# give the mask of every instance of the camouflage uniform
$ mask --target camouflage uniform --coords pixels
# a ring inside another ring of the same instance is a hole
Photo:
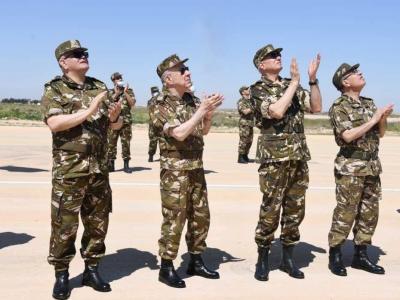
[[[328,239],[330,247],[335,247],[344,243],[353,225],[354,241],[355,245],[364,245],[371,244],[371,239],[378,221],[379,203],[381,196],[381,186],[379,174],[382,170],[378,155],[379,145],[379,129],[377,125],[361,137],[349,143],[345,142],[341,137],[342,132],[362,125],[370,120],[377,109],[372,99],[361,97],[357,100],[343,94],[333,104],[329,112],[330,119],[332,124],[336,142],[341,148],[335,160],[334,169],[336,185],[336,195],[337,205],[333,214],[332,224]]]
[[[239,122],[239,145],[238,150],[239,154],[248,155],[250,149],[253,141],[254,112],[254,104],[252,99],[241,98],[237,103],[237,106],[240,117]],[[251,109],[250,113],[246,114],[245,115],[243,111],[247,109]]]
[[[53,141],[53,159],[52,182],[51,211],[51,235],[48,262],[55,266],[56,272],[68,269],[69,264],[76,252],[74,244],[79,222],[79,211],[85,229],[81,241],[81,255],[89,265],[95,265],[104,254],[105,250],[104,240],[107,232],[108,224],[108,216],[111,211],[111,189],[109,183],[107,164],[107,132],[109,125],[107,105],[110,101],[107,99],[100,108],[98,112],[81,124],[68,130],[52,133]],[[57,77],[46,84],[42,101],[45,123],[52,116],[64,114],[71,114],[87,109],[95,96],[107,89],[104,83],[88,76],[82,86],[64,77]]]
[[[159,241],[159,254],[164,259],[172,260],[176,258],[182,231],[187,218],[188,223],[186,238],[189,253],[199,254],[204,251],[210,222],[210,216],[207,197],[207,191],[202,159],[203,149],[203,144],[202,124],[197,125],[193,133],[183,141],[179,141],[165,133],[187,121],[193,116],[200,103],[199,99],[187,93],[182,98],[172,95],[165,89],[162,94],[157,97],[154,109],[150,111],[152,124],[161,134],[160,141],[160,165],[161,195],[163,220],[161,230],[161,237]]]
[[[303,124],[305,111],[310,111],[310,93],[299,86],[290,106],[282,119],[274,119],[269,114],[269,106],[280,99],[290,84],[290,79],[279,78],[281,84],[276,84],[263,77],[251,86],[251,95],[255,103],[255,110],[256,124],[261,130],[257,146],[257,161],[261,163],[259,170],[260,191],[264,194],[260,210],[259,221],[256,229],[255,240],[258,246],[264,248],[269,247],[274,238],[274,233],[279,224],[281,206],[283,208],[281,222],[281,241],[284,246],[290,246],[296,244],[300,237],[298,228],[304,218],[305,210],[305,194],[309,181],[307,161],[310,160],[310,153],[306,143]]]
[[[156,97],[152,97],[147,103],[147,106],[149,114],[150,119],[149,122],[148,134],[149,140],[149,148],[148,152],[149,156],[153,156],[156,153],[157,145],[160,135],[161,135],[152,123],[151,118],[152,111],[153,111],[155,106],[155,102],[158,96],[154,96]]]
[[[121,111],[120,115],[123,119],[123,125],[120,130],[115,130],[109,129],[108,136],[108,160],[115,160],[117,153],[117,146],[118,138],[121,137],[122,155],[123,160],[131,160],[130,151],[130,144],[132,137],[132,120],[131,107],[125,95],[122,93],[118,100],[122,100]],[[133,99],[135,98],[133,91],[129,88],[128,92]],[[112,97],[115,93],[115,89],[110,90],[110,94]]]

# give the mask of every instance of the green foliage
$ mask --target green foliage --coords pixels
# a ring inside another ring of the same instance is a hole
[[[40,105],[32,104],[9,103],[1,103],[0,106],[0,119],[9,119],[32,120],[42,120],[41,109]]]

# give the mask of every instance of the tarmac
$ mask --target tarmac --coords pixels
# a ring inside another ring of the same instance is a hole
[[[146,129],[133,129],[131,175],[123,172],[119,146],[116,164],[117,171],[109,175],[113,192],[113,211],[106,241],[107,249],[100,268],[103,277],[110,282],[112,289],[111,293],[99,293],[88,287],[81,287],[83,262],[78,252],[70,267],[72,291],[70,299],[183,299],[400,299],[400,199],[400,160],[397,155],[400,148],[400,137],[388,136],[381,140],[380,155],[383,167],[382,181],[383,199],[380,203],[380,219],[369,252],[371,259],[386,268],[386,275],[376,275],[350,268],[353,250],[352,233],[344,247],[344,259],[348,274],[347,278],[335,276],[328,269],[328,250],[327,237],[335,204],[333,161],[338,149],[332,135],[308,135],[307,140],[312,156],[309,166],[310,170],[310,185],[306,198],[306,216],[300,228],[301,240],[295,251],[295,257],[298,265],[305,274],[305,280],[293,279],[279,269],[281,248],[278,229],[270,260],[271,270],[268,282],[259,282],[253,278],[258,252],[253,238],[262,196],[258,186],[257,163],[237,164],[238,133],[210,133],[205,139],[204,163],[208,185],[211,216],[211,226],[207,240],[208,248],[204,254],[204,260],[209,267],[220,272],[220,280],[209,280],[198,277],[190,277],[185,273],[188,260],[187,250],[183,237],[175,265],[186,282],[187,289],[174,289],[158,282],[159,259],[157,242],[160,236],[161,212],[159,185],[159,162],[147,163],[148,138]],[[51,132],[45,127],[0,126],[0,267],[0,299],[52,299],[51,295],[55,272],[46,260],[48,253],[50,229],[51,153]],[[80,225],[76,246],[79,251],[82,225]],[[256,137],[249,157],[255,158]]]

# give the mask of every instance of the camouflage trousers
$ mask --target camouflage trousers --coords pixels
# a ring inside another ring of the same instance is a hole
[[[91,265],[97,264],[100,259],[105,253],[105,246],[104,242],[108,227],[112,199],[108,176],[100,174],[93,174],[87,176],[72,178],[53,179],[53,183],[51,205],[51,232],[48,262],[54,266],[56,271],[64,270],[68,268],[70,262],[76,254],[75,243],[79,222],[79,212],[84,228],[80,250],[82,258]]]
[[[132,137],[132,125],[130,124],[123,124],[122,128],[118,130],[114,130],[110,129],[108,133],[108,159],[110,160],[114,160],[116,159],[117,151],[117,146],[118,138],[121,137],[122,152],[122,156],[123,160],[130,160],[130,144]]]
[[[371,239],[377,225],[379,213],[379,201],[381,198],[381,184],[379,176],[351,176],[335,174],[336,188],[336,197],[337,205],[334,209],[331,228],[328,236],[329,246],[334,247],[343,244],[348,236],[353,225],[354,243],[357,245],[364,245],[371,244]]]
[[[157,145],[159,138],[156,133],[153,125],[149,123],[148,133],[149,141],[149,148],[148,153],[149,155],[153,155],[156,153]]]
[[[208,233],[210,221],[210,216],[208,204],[206,183],[203,168],[191,170],[173,170],[161,169],[160,176],[161,181],[160,185],[162,205],[162,210],[163,220],[161,228],[161,237],[159,240],[159,254],[162,258],[167,259],[174,260],[177,255],[182,231],[187,219],[187,232],[185,236],[186,241],[189,252],[195,254],[202,253],[206,247],[206,238]]]
[[[255,233],[255,241],[259,247],[269,247],[274,238],[274,233],[278,227],[279,223],[281,207],[282,207],[281,228],[280,240],[284,246],[294,245],[300,238],[299,227],[305,215],[305,193],[309,182],[308,167],[307,162],[291,160],[289,161],[265,163],[260,166],[259,171],[260,190],[263,194],[262,204],[261,204],[258,224]]]
[[[253,140],[253,126],[249,125],[247,125],[239,124],[239,142],[238,153],[241,154],[246,155],[248,154],[252,144]]]

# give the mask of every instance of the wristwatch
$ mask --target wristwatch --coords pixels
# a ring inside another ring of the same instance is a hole
[[[318,85],[319,81],[318,79],[315,79],[315,81],[309,81],[309,85],[311,86],[314,85]]]

